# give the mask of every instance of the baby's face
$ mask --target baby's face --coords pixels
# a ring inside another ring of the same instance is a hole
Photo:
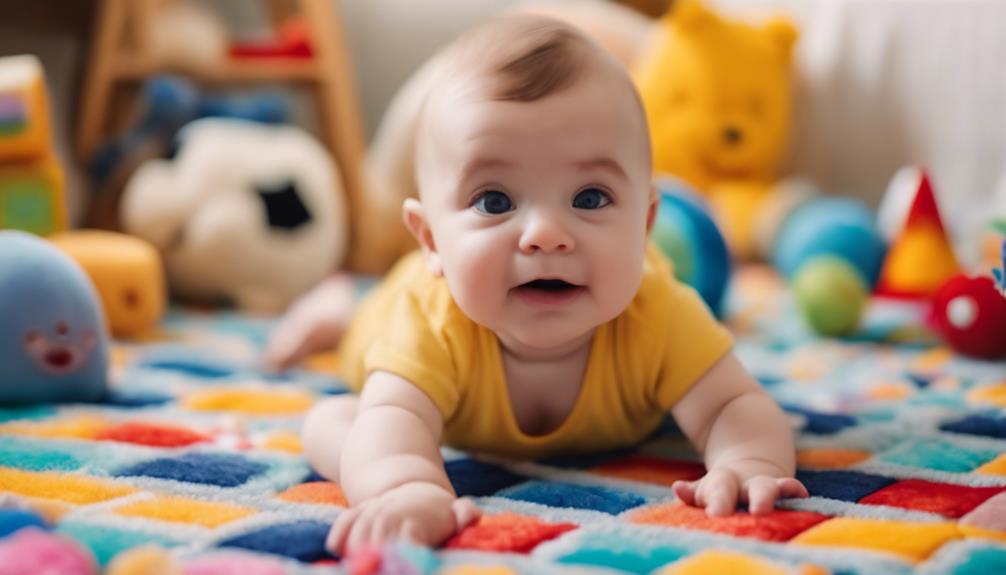
[[[655,207],[650,179],[645,127],[627,86],[615,86],[601,73],[584,74],[573,86],[534,102],[490,101],[481,96],[456,90],[431,103],[425,153],[418,157],[423,212],[433,236],[438,261],[455,301],[471,319],[493,330],[505,345],[536,351],[558,350],[589,335],[595,327],[616,317],[626,308],[640,286],[650,213]]]

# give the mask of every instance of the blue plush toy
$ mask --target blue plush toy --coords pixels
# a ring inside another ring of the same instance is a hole
[[[79,401],[84,402],[100,400],[106,392],[108,360],[107,333],[97,294],[83,270],[67,256],[43,239],[19,231],[0,231],[0,405]]]
[[[656,183],[660,198],[657,218],[652,232],[654,241],[674,264],[676,278],[697,290],[710,309],[719,317],[722,312],[722,307],[731,272],[731,259],[724,239],[699,198],[679,181],[671,178],[660,178]]]

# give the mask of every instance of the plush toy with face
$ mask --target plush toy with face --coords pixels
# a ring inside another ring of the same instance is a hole
[[[324,147],[299,128],[220,119],[207,119],[190,123],[180,134],[180,148],[174,160],[153,160],[141,166],[126,185],[122,206],[122,222],[128,232],[152,242],[163,253],[170,290],[184,299],[206,302],[231,301],[248,311],[278,312],[340,266],[348,246],[347,210],[337,169]]]
[[[108,338],[98,297],[93,286],[81,268],[67,256],[43,239],[20,231],[0,231],[0,367],[0,405],[81,401],[88,402],[101,399],[107,390]]]

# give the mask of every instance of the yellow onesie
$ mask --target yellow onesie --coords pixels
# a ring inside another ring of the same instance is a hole
[[[428,395],[442,413],[445,423],[444,442],[456,448],[533,459],[563,454],[608,450],[635,444],[654,431],[671,406],[733,346],[729,332],[715,321],[696,291],[674,280],[670,264],[653,244],[648,249],[641,287],[623,314],[598,327],[594,335],[582,387],[571,413],[557,429],[541,436],[522,433],[513,414],[504,375],[498,339],[492,331],[470,320],[453,301],[445,280],[429,274],[419,252],[405,256],[362,304],[339,349],[340,363],[348,386],[360,391],[367,374],[380,369],[407,379]]]

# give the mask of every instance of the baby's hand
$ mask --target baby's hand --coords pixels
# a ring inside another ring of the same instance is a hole
[[[295,302],[284,316],[270,336],[265,355],[266,368],[275,371],[288,369],[313,353],[333,348],[349,324],[353,311],[354,286],[350,277],[345,275],[337,275],[327,279]]]
[[[746,479],[733,470],[724,468],[714,468],[697,481],[677,481],[671,486],[675,496],[686,504],[705,508],[708,515],[713,517],[730,515],[734,511],[739,501],[746,502],[750,513],[754,515],[768,514],[773,510],[775,501],[781,498],[796,497],[806,497],[810,494],[800,481],[794,478],[779,478],[766,475],[754,475]]]
[[[437,546],[454,534],[478,519],[481,514],[469,498],[458,498],[441,487],[430,483],[407,483],[344,511],[336,520],[327,538],[326,548],[333,552],[341,554],[366,546],[378,546],[389,539],[406,539],[418,544],[429,546]]]

